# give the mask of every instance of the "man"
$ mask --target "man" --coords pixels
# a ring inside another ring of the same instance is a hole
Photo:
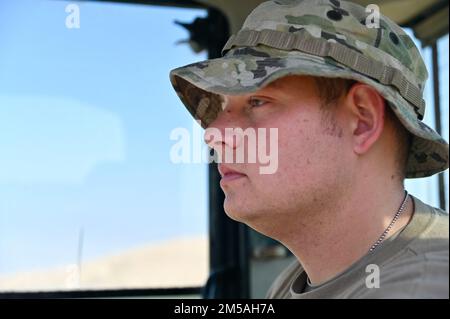
[[[220,156],[221,186],[226,196],[224,207],[227,215],[284,244],[296,257],[297,261],[285,270],[274,283],[268,294],[268,298],[449,298],[448,244],[449,222],[447,213],[425,204],[404,190],[404,179],[430,176],[448,168],[448,143],[422,122],[425,105],[422,94],[427,76],[426,68],[419,52],[407,34],[388,18],[381,16],[378,27],[372,25],[364,8],[353,3],[335,0],[325,1],[277,0],[263,3],[249,15],[239,33],[231,37],[224,49],[224,57],[178,68],[171,72],[172,84],[185,105],[206,130],[205,140]],[[261,162],[223,163],[225,151],[236,153],[246,147],[245,139],[227,137],[226,128],[263,129],[277,128],[278,164],[274,174],[260,174]],[[221,132],[221,136],[209,133],[212,128]]]

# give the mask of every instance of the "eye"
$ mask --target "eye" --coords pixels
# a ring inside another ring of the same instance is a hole
[[[252,107],[260,107],[266,104],[268,102],[266,101],[256,97],[251,97],[249,100],[249,105]]]

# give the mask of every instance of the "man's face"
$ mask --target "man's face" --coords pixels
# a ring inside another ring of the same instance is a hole
[[[278,151],[276,172],[272,174],[261,174],[260,167],[264,165],[258,160],[254,163],[219,163],[219,172],[223,175],[220,185],[226,196],[224,206],[226,213],[232,218],[243,222],[263,232],[269,225],[293,216],[302,216],[320,209],[321,203],[334,196],[339,196],[340,190],[346,183],[346,168],[352,159],[345,156],[351,148],[351,144],[345,142],[347,132],[340,125],[345,119],[345,110],[337,105],[329,107],[337,110],[330,113],[322,112],[316,83],[312,77],[291,76],[283,78],[252,94],[225,97],[226,104],[224,109],[207,129],[219,129],[224,138],[212,140],[205,136],[211,146],[221,154],[227,151],[235,153],[251,146],[237,139],[226,138],[225,128],[255,129],[266,128],[266,153]],[[270,128],[278,128],[277,151],[270,139]],[[256,148],[259,150],[263,141],[259,141]],[[247,148],[243,154],[248,154]]]

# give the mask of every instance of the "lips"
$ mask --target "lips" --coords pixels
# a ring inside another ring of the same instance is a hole
[[[246,177],[246,175],[240,172],[222,164],[219,164],[218,169],[221,176],[221,180],[220,182],[221,184],[225,183],[238,179],[245,177]]]

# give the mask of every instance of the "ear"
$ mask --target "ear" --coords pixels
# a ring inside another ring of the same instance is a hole
[[[376,89],[364,83],[358,83],[353,85],[346,97],[345,101],[349,111],[351,129],[353,140],[353,149],[355,153],[360,155],[366,153],[375,143],[380,137],[384,128],[385,118],[385,107],[386,107],[384,98],[380,95]]]

